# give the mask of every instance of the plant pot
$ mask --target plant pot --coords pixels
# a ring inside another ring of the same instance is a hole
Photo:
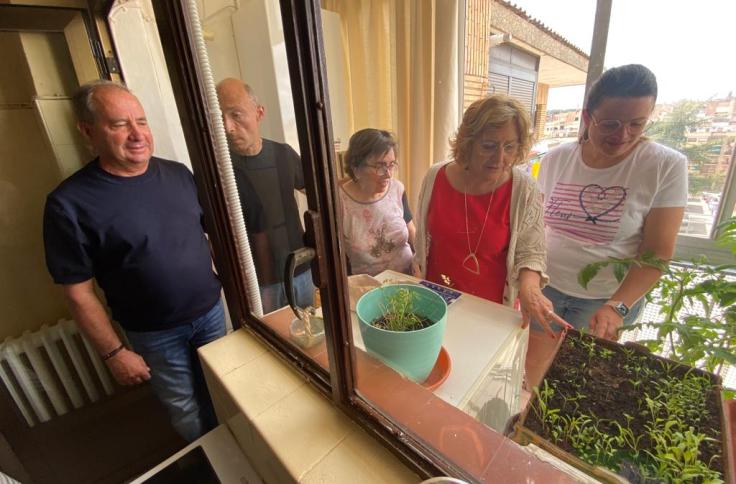
[[[437,359],[442,345],[447,319],[447,305],[439,295],[423,286],[410,284],[396,284],[383,286],[372,290],[361,296],[356,305],[356,309],[361,333],[367,352],[413,381],[420,383],[427,379]],[[402,288],[406,288],[416,295],[413,300],[414,312],[419,316],[429,319],[432,324],[425,328],[413,331],[392,331],[374,327],[372,323],[381,317],[387,304],[386,300]]]
[[[515,440],[523,445],[533,443],[562,460],[605,482],[620,482],[622,475],[634,482],[655,482],[642,477],[648,473],[651,477],[653,466],[662,464],[663,460],[647,460],[648,452],[669,457],[669,455],[655,449],[658,438],[680,435],[687,428],[714,439],[697,447],[701,460],[711,470],[721,472],[721,478],[728,482],[732,474],[728,461],[730,445],[727,441],[719,377],[654,355],[635,347],[627,347],[569,330],[541,384],[535,392],[516,426]],[[642,461],[631,453],[625,443],[608,440],[623,435],[619,426],[630,429],[632,438],[641,437],[637,444]],[[602,442],[614,442],[603,454],[595,454],[594,450],[603,448]],[[667,431],[665,423],[676,419],[672,432]],[[678,408],[698,409],[681,413],[668,413]],[[692,379],[700,380],[697,387],[687,385]],[[569,422],[579,422],[574,427]],[[711,460],[712,455],[721,456]]]

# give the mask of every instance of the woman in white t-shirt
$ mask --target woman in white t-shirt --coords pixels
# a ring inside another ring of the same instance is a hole
[[[398,166],[396,159],[396,142],[390,132],[369,128],[356,132],[350,139],[345,158],[346,170],[350,177],[340,183],[339,195],[343,225],[343,240],[345,244],[352,274],[364,274],[375,275],[387,269],[410,274],[413,255],[412,248],[416,229],[409,209],[403,183],[391,177]]]
[[[672,255],[687,201],[687,158],[680,153],[642,137],[656,101],[657,85],[654,73],[642,65],[626,65],[606,71],[591,87],[583,114],[584,130],[578,142],[564,144],[548,153],[542,161],[538,182],[545,199],[545,222],[550,283],[543,293],[554,303],[554,312],[579,329],[588,329],[597,336],[616,341],[621,325],[635,320],[641,308],[643,297],[661,276],[660,270],[649,266],[631,267],[622,282],[618,283],[610,267],[605,269],[584,288],[578,284],[578,274],[586,265],[612,257],[628,258],[652,251],[659,259],[668,260]]]

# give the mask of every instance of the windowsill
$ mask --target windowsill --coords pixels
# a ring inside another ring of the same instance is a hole
[[[246,455],[265,482],[311,482],[325,479],[331,482],[354,481],[358,475],[363,482],[417,482],[419,477],[342,413],[246,331],[241,329],[200,349],[200,356],[219,421],[228,425]],[[493,480],[540,482],[573,482],[572,478],[532,456],[516,444],[441,400],[419,386],[403,379],[389,369],[371,368],[370,360],[357,365],[371,371],[365,374],[364,397],[414,431],[423,439],[475,474]],[[360,360],[371,359],[359,351],[355,356]],[[431,425],[417,425],[424,421]]]
[[[286,365],[244,330],[240,329],[199,349],[200,356],[219,421],[228,425],[243,451],[264,482],[354,482],[359,475],[361,482],[418,482],[419,478],[365,432],[351,421]]]

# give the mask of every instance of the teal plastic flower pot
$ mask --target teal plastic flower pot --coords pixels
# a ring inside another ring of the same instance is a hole
[[[361,333],[367,352],[379,359],[389,366],[417,383],[422,383],[429,375],[434,366],[441,348],[447,320],[447,305],[439,295],[423,286],[410,284],[398,284],[379,287],[367,292],[357,301],[356,309]],[[427,318],[435,324],[416,331],[392,331],[374,327],[371,323],[382,316],[387,304],[387,299],[404,287],[417,295],[413,300],[414,312],[419,316]]]

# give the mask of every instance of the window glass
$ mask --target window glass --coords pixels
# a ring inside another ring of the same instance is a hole
[[[730,60],[734,45],[730,34],[731,20],[736,13],[736,5],[729,1],[715,1],[690,9],[671,9],[671,4],[658,0],[635,6],[627,2],[614,2],[605,61],[606,68],[629,63],[640,63],[651,69],[657,77],[659,92],[656,106],[647,133],[650,138],[684,153],[688,157],[689,197],[680,235],[708,239],[717,220],[718,209],[727,190],[726,181],[731,165],[736,137],[736,64]],[[724,214],[733,213],[733,206],[724,207]]]
[[[220,162],[220,177],[234,176],[235,186],[225,195],[230,202],[230,216],[240,228],[238,255],[247,272],[256,275],[258,290],[248,296],[252,311],[258,316],[258,298],[262,309],[261,321],[325,368],[329,366],[324,341],[324,324],[310,268],[311,256],[290,258],[290,254],[304,249],[304,214],[307,209],[305,167],[301,158],[279,2],[262,0],[236,3],[225,7],[217,0],[202,0],[199,4],[199,12],[209,66],[216,89],[230,162]],[[294,296],[291,300],[288,295],[290,287]]]
[[[340,204],[341,240],[350,271],[349,285],[356,393],[372,407],[390,418],[401,434],[411,434],[464,470],[471,478],[514,481],[556,472],[504,436],[514,415],[521,411],[529,396],[530,380],[523,384],[528,346],[545,342],[529,342],[519,311],[459,289],[453,273],[420,276],[411,266],[411,256],[424,242],[416,226],[431,224],[432,208],[420,206],[420,186],[433,163],[450,159],[450,143],[460,123],[460,112],[473,102],[492,93],[504,92],[518,99],[531,116],[530,127],[543,126],[550,88],[585,83],[585,53],[549,28],[539,30],[531,14],[501,3],[470,0],[466,2],[366,2],[322,1],[323,31],[335,145],[342,155],[336,172],[344,174],[335,189]],[[416,332],[425,339],[414,347],[412,332],[392,329],[398,318],[380,321],[386,311],[396,314],[409,305],[431,321],[436,317],[444,323],[404,322],[428,326]],[[514,156],[519,147],[517,136],[489,138],[478,150]],[[456,203],[443,205],[441,212],[449,217],[463,216],[462,194]],[[480,261],[470,258],[450,269],[469,274]],[[461,217],[453,233],[469,233]],[[435,50],[426,40],[429,29],[435,32]],[[395,284],[404,284],[418,295],[401,291]],[[482,211],[473,233],[475,238],[483,219]],[[539,358],[531,363],[537,369],[544,363]]]
[[[560,15],[559,5],[533,0],[523,0],[515,3],[522,10],[522,14],[540,21],[547,27],[546,34],[552,36],[554,40],[550,40],[555,47],[540,55],[537,93],[534,109],[534,130],[536,141],[529,158],[529,171],[535,177],[538,173],[541,158],[551,149],[564,143],[577,140],[580,123],[590,49],[594,23],[596,2],[592,0],[568,2],[569,6],[576,11],[576,15]],[[535,30],[527,29],[527,35]]]

